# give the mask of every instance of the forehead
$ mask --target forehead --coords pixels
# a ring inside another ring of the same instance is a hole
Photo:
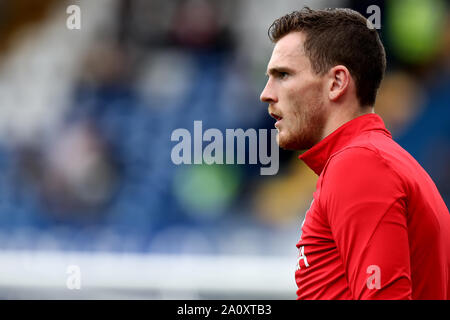
[[[283,37],[277,41],[273,50],[271,58],[268,65],[268,69],[275,67],[282,66],[287,66],[292,67],[299,66],[308,62],[308,60],[304,53],[303,44],[305,40],[305,35],[301,32],[291,32]]]

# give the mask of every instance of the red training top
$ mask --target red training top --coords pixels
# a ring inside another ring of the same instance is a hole
[[[432,179],[413,157],[396,143],[377,114],[365,114],[346,123],[299,157],[319,176],[312,203],[303,220],[301,238],[297,245],[299,252],[295,277],[298,288],[297,299],[450,299],[450,214]]]

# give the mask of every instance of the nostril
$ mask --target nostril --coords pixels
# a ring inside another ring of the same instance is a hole
[[[261,101],[267,103],[271,103],[275,101],[271,98],[266,96],[261,96]]]
[[[268,102],[271,100],[267,97],[268,96],[263,93],[265,92],[263,92],[260,97],[260,100],[263,102]]]

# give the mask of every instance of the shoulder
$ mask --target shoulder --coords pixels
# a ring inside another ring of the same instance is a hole
[[[392,167],[387,159],[382,156],[378,149],[370,145],[361,145],[359,146],[350,146],[332,155],[328,161],[323,171],[322,184],[325,189],[331,189],[337,191],[357,193],[382,188],[388,189],[397,187],[400,188],[401,182],[398,175]]]
[[[389,165],[377,149],[368,145],[360,145],[358,146],[349,146],[332,155],[328,161],[324,169],[324,175],[329,175],[330,172],[336,174],[343,170],[350,170],[354,171],[365,170],[376,167],[379,169],[389,169]]]

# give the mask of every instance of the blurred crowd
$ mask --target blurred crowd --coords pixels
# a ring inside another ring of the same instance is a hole
[[[172,147],[171,134],[177,127],[193,131],[193,120],[202,120],[204,128],[272,129],[273,122],[267,114],[267,107],[258,100],[266,78],[264,74],[271,51],[266,29],[277,16],[302,7],[298,1],[223,1],[189,0],[41,1],[13,0],[0,2],[0,249],[94,250],[181,253],[234,253],[281,254],[294,251],[301,220],[310,203],[317,178],[297,157],[299,152],[280,151],[280,172],[275,176],[259,176],[259,165],[173,165],[170,156]],[[381,8],[382,18],[381,36],[387,50],[388,70],[377,100],[376,109],[399,144],[411,153],[430,174],[448,205],[450,200],[450,19],[448,2],[405,0],[401,1],[321,1],[308,4],[312,7],[352,7],[367,17],[366,7],[375,4]],[[80,5],[81,13],[81,30],[67,30],[65,8],[72,3]],[[293,248],[284,248],[286,242]]]

